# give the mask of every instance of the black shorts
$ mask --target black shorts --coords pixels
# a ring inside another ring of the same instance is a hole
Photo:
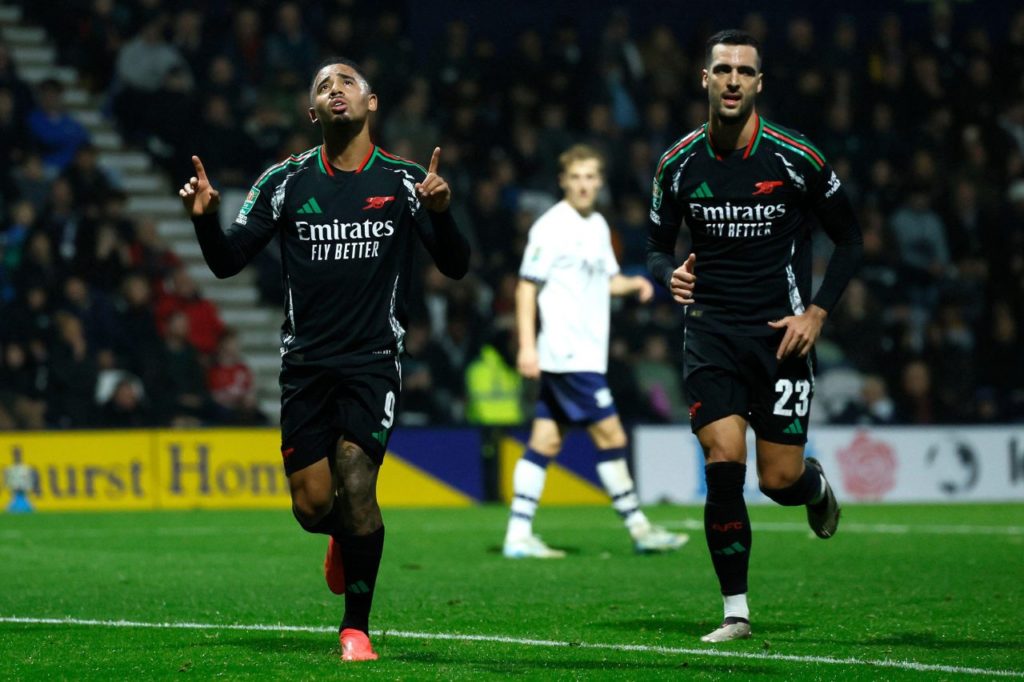
[[[369,354],[352,356],[306,365],[284,365],[280,377],[282,396],[281,426],[282,432],[281,449],[285,470],[289,475],[327,457],[333,457],[340,437],[354,443],[364,450],[379,466],[382,462],[397,414],[401,385],[401,368],[399,359],[392,352],[385,355]]]
[[[684,347],[684,381],[686,398],[689,405],[691,428],[694,433],[707,424],[730,415],[739,415],[748,421],[760,439],[781,444],[803,445],[807,442],[808,417],[814,390],[814,351],[806,357],[791,355],[780,363],[775,356],[784,332],[767,336],[728,336],[700,330],[686,329]]]

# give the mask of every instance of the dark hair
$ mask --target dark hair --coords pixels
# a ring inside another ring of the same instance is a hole
[[[712,50],[714,46],[719,44],[732,45],[748,45],[753,47],[757,53],[757,67],[759,72],[761,69],[761,46],[759,41],[751,34],[745,31],[736,29],[727,29],[718,32],[711,36],[706,43],[705,56],[705,67],[710,66]]]
[[[354,70],[364,82],[369,90],[372,92],[372,88],[361,67],[356,61],[342,56],[333,56],[325,59],[318,64],[312,76],[310,87],[311,95],[316,85],[316,78],[322,69],[330,65],[341,64],[348,66]]]

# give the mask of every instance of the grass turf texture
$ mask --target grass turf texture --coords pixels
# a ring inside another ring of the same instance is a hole
[[[0,617],[65,618],[138,622],[308,626],[322,631],[121,628],[99,625],[0,622],[0,664],[6,679],[250,678],[293,679],[352,678],[474,680],[485,678],[554,679],[718,679],[725,675],[787,679],[989,679],[1002,670],[1024,675],[1019,611],[1024,601],[1024,505],[914,506],[847,506],[838,536],[826,542],[809,536],[801,509],[751,507],[754,536],[751,579],[753,639],[721,645],[702,645],[697,638],[719,624],[721,603],[701,530],[690,529],[691,542],[676,554],[634,556],[625,533],[609,508],[541,508],[535,528],[551,545],[570,549],[569,558],[555,561],[505,560],[499,552],[507,511],[494,505],[462,510],[385,510],[387,541],[371,625],[380,662],[348,665],[339,662],[336,632],[343,602],[328,592],[320,570],[327,539],[302,533],[287,511],[0,515]],[[990,675],[814,661],[813,657],[867,661],[887,660],[986,669]],[[675,528],[699,527],[699,507],[657,507],[650,517]],[[571,643],[567,646],[438,639],[409,633],[500,636]],[[621,645],[645,645],[647,650],[620,650]],[[874,524],[905,524],[908,528],[887,528]]]

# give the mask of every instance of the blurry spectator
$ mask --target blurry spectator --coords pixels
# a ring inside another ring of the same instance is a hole
[[[412,81],[396,112],[392,113],[382,128],[383,137],[387,144],[392,146],[399,140],[407,140],[411,145],[411,159],[429,159],[440,133],[439,128],[426,117],[430,100],[429,83],[424,79],[420,78]]]
[[[303,24],[302,12],[297,2],[283,2],[277,8],[274,30],[267,42],[266,53],[270,80],[278,88],[294,88],[300,86],[309,73],[315,69],[317,61],[313,39]]]
[[[290,132],[291,124],[291,119],[274,106],[264,102],[260,102],[255,105],[254,113],[246,120],[245,132],[252,141],[262,165],[270,165],[279,161],[278,155],[280,147]]]
[[[909,188],[906,203],[893,214],[890,224],[900,250],[900,256],[908,274],[907,284],[912,304],[920,308],[931,309],[937,301],[937,285],[941,285],[951,263],[950,255],[945,235],[945,228],[939,216],[932,208],[928,187],[916,185]]]
[[[63,97],[63,88],[59,81],[48,79],[38,85],[38,107],[29,115],[28,124],[30,133],[43,156],[44,163],[54,173],[60,172],[69,165],[80,147],[88,142],[89,136],[84,126],[64,110]]]
[[[981,379],[982,385],[993,390],[995,394],[994,398],[998,408],[998,419],[1019,421],[1024,418],[1024,363],[1021,356],[1021,330],[1020,319],[1007,301],[997,301],[993,306],[989,334],[982,335],[981,352],[977,357],[980,361]]]
[[[30,153],[12,175],[19,197],[31,203],[37,214],[41,214],[45,209],[50,193],[50,176],[48,176],[41,157],[37,154]]]
[[[515,335],[505,331],[496,333],[492,341],[481,346],[478,356],[468,364],[465,374],[466,390],[466,422],[484,426],[519,425],[524,419],[522,400],[522,379],[515,368]]]
[[[159,14],[150,18],[142,27],[136,36],[122,47],[118,55],[116,66],[117,80],[114,104],[121,126],[133,137],[137,139],[145,135],[151,126],[151,113],[160,109],[159,91],[164,85],[168,75],[177,68],[188,74],[188,65],[181,53],[165,40],[166,16]]]
[[[104,392],[103,398],[98,401],[100,414],[98,419],[100,427],[117,429],[150,427],[156,425],[150,412],[142,382],[136,377],[126,372],[116,371],[107,381],[112,383],[110,390]]]
[[[647,205],[638,195],[626,195],[622,200],[622,206],[621,219],[615,222],[616,232],[622,250],[618,256],[624,270],[633,267],[642,266],[646,261],[647,231]]]
[[[244,7],[232,14],[234,20],[230,34],[226,39],[225,52],[234,65],[235,71],[246,86],[258,85],[264,74],[264,47],[260,16],[256,9]]]
[[[933,369],[933,391],[940,406],[940,410],[944,420],[961,423],[971,422],[975,417],[976,403],[974,393],[976,378],[974,369],[976,345],[973,331],[965,319],[963,306],[959,298],[949,295],[940,304],[936,318],[929,327],[929,344],[928,351]]]
[[[82,19],[79,29],[79,41],[77,45],[66,44],[71,51],[87,86],[95,92],[105,89],[112,80],[118,53],[128,32],[127,28],[129,12],[123,4],[119,5],[113,0],[92,0],[89,14]]]
[[[19,290],[19,295],[1,310],[4,325],[0,326],[0,341],[9,341],[16,340],[23,343],[39,342],[43,344],[48,344],[54,331],[53,313],[47,288],[37,284]]]
[[[399,414],[399,423],[408,426],[422,426],[449,423],[454,416],[445,408],[451,398],[434,386],[431,360],[436,357],[437,349],[431,340],[429,326],[422,322],[410,322],[404,341],[406,354],[402,361],[402,409]]]
[[[644,397],[645,408],[655,415],[658,421],[673,423],[686,422],[688,415],[679,379],[679,372],[670,361],[668,340],[661,334],[648,334],[644,340],[642,353],[635,366],[637,383]]]
[[[70,276],[65,281],[63,289],[63,298],[58,310],[70,313],[80,321],[88,347],[94,352],[113,348],[116,331],[116,318],[114,308],[106,297],[100,292],[92,291],[87,283],[80,276]]]
[[[185,267],[179,267],[172,273],[170,290],[162,295],[156,302],[156,311],[158,328],[163,336],[167,337],[170,332],[170,321],[176,313],[181,312],[187,317],[187,340],[200,354],[209,355],[216,351],[219,339],[224,330],[224,325],[214,303],[202,296],[195,282]]]
[[[11,54],[10,47],[0,41],[0,88],[9,92],[13,100],[13,108],[16,119],[23,120],[28,116],[32,106],[33,99],[31,91],[27,84],[18,76],[15,64]]]
[[[621,419],[626,424],[661,421],[662,417],[653,408],[651,403],[640,390],[632,366],[633,361],[630,354],[628,343],[620,337],[613,337],[610,342],[608,364],[606,377],[610,391],[615,398],[615,405]],[[613,323],[612,330],[616,329]]]
[[[121,240],[115,227],[111,223],[104,221],[94,228],[94,237],[88,251],[79,254],[77,270],[93,286],[105,294],[109,294],[116,290],[125,274],[131,266],[131,255],[128,245]]]
[[[15,277],[16,287],[24,292],[33,287],[40,287],[47,292],[58,291],[65,274],[65,270],[62,264],[55,258],[50,238],[43,230],[33,230],[28,237],[19,269]]]
[[[23,118],[18,115],[14,95],[10,89],[5,87],[0,87],[0,160],[5,166],[3,173],[4,177],[8,177],[8,167],[21,161],[27,152],[30,141],[28,130]]]
[[[202,121],[197,134],[192,141],[196,148],[195,153],[199,154],[212,175],[216,173],[226,186],[242,187],[248,182],[253,171],[252,142],[235,120],[229,103],[225,97],[215,94],[207,97],[205,101]]]
[[[183,58],[187,64],[190,73],[197,74],[205,67],[212,55],[213,47],[206,30],[205,21],[207,14],[198,9],[187,7],[178,11],[173,19],[172,26],[171,44]]]
[[[214,401],[225,410],[227,418],[232,424],[241,425],[266,424],[266,417],[259,410],[255,385],[252,371],[244,361],[240,350],[238,333],[232,329],[226,329],[220,338],[215,356],[206,372],[207,386]],[[403,382],[403,402],[405,386]]]
[[[118,356],[121,366],[137,374],[142,375],[148,358],[154,357],[162,343],[158,333],[154,314],[151,287],[146,277],[138,273],[131,273],[124,278],[120,287],[120,296],[115,303],[116,331],[114,350]]]
[[[195,130],[188,126],[182,126],[181,121],[196,119],[199,105],[190,74],[182,67],[175,67],[168,72],[159,90],[154,96],[159,102],[159,106],[154,107],[148,112],[146,148],[159,161],[163,167],[173,172],[182,170],[187,162],[190,166],[191,148],[195,135]]]
[[[830,421],[836,424],[850,424],[874,426],[892,424],[895,420],[895,406],[889,395],[885,381],[880,375],[868,375],[863,378],[858,399],[849,403],[846,410]]]
[[[143,218],[135,224],[134,239],[129,246],[129,250],[132,268],[145,276],[156,293],[161,295],[164,291],[164,281],[169,280],[172,273],[182,267],[182,261],[163,241],[159,234],[156,222],[150,218]]]
[[[15,341],[8,341],[2,345],[3,352],[0,358],[0,431],[17,429],[32,430],[41,430],[45,428],[45,417],[47,408],[45,400],[46,370],[36,363],[23,345]]]
[[[84,228],[82,216],[75,206],[73,193],[67,179],[58,178],[51,183],[49,200],[38,224],[50,237],[55,253],[66,267],[72,265],[84,247],[86,251],[92,245],[87,243],[91,237]]]
[[[90,144],[85,144],[78,149],[72,162],[65,170],[63,175],[70,187],[75,207],[85,217],[91,219],[97,219],[102,207],[113,188],[113,185],[105,170],[98,165],[98,157],[96,148]]]
[[[879,371],[885,352],[886,341],[881,308],[877,300],[871,297],[866,286],[862,280],[854,278],[850,282],[839,304],[830,316],[826,337],[838,343],[853,367],[862,372],[875,372]]]
[[[939,423],[940,419],[933,391],[931,370],[928,364],[922,360],[916,359],[903,366],[900,389],[897,395],[896,404],[896,411],[898,422],[917,425],[927,425]]]
[[[74,315],[68,312],[60,312],[55,315],[57,337],[49,353],[48,365],[50,369],[47,401],[49,406],[48,421],[59,428],[82,428],[94,423],[94,393],[97,377],[97,364],[90,352],[81,321]]]
[[[14,299],[17,294],[16,279],[23,257],[26,243],[35,223],[35,212],[31,204],[25,201],[19,201],[11,208],[9,221],[5,230],[0,233],[0,306]]]
[[[159,423],[176,427],[186,427],[219,422],[224,412],[212,399],[206,385],[205,375],[196,350],[189,342],[189,318],[183,311],[174,311],[167,319],[163,344],[155,359],[147,365],[146,384],[149,395],[153,396],[154,406]]]

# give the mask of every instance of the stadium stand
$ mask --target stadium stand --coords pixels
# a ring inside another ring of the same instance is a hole
[[[188,154],[201,153],[213,178],[235,193],[234,205],[260,169],[318,142],[303,121],[307,72],[320,56],[340,52],[359,59],[386,106],[376,126],[377,141],[395,153],[421,160],[435,142],[441,145],[460,223],[474,244],[473,274],[466,282],[446,282],[427,269],[415,309],[417,392],[444,395],[445,411],[423,404],[408,414],[414,422],[465,422],[466,367],[511,325],[509,290],[532,218],[553,201],[556,154],[576,140],[602,148],[610,163],[605,210],[625,272],[642,271],[650,175],[658,154],[705,115],[698,78],[705,25],[659,23],[624,10],[607,13],[599,26],[562,20],[549,11],[545,22],[500,32],[452,18],[430,50],[418,34],[415,3],[285,2],[215,3],[206,9],[159,0],[140,3],[72,2],[61,13],[45,12],[37,2],[0,8],[0,138],[6,162],[0,172],[4,373],[45,375],[58,327],[66,345],[80,344],[69,314],[80,320],[92,368],[79,368],[78,380],[109,369],[131,370],[138,350],[90,336],[90,314],[74,308],[64,280],[76,275],[85,280],[88,295],[124,315],[130,279],[143,273],[153,301],[170,294],[171,273],[181,264],[231,330],[253,375],[261,412],[275,419],[279,291],[272,249],[238,277],[216,282],[203,263],[191,228],[171,187],[189,174]],[[1024,293],[1024,10],[986,18],[968,7],[920,3],[879,16],[814,14],[776,19],[753,12],[737,18],[766,45],[764,113],[810,135],[833,163],[858,206],[865,238],[865,265],[830,321],[819,345],[820,377],[815,419],[843,423],[974,423],[1024,420],[1024,365],[1019,359]],[[679,420],[678,383],[661,379],[679,365],[678,311],[663,297],[650,307],[620,306],[613,314],[612,391],[630,397],[627,416],[638,421]],[[41,145],[30,141],[31,112],[39,105],[65,110],[87,131],[88,143],[69,133],[62,141],[79,144],[58,172]],[[4,390],[0,418],[21,428],[39,423],[38,404],[53,397],[37,380],[35,389]],[[50,401],[44,422],[50,427],[99,425],[104,409],[58,408]],[[224,409],[197,412],[200,422],[232,421]],[[816,262],[825,263],[829,245],[820,242]],[[216,334],[202,342],[208,354],[216,347]]]

